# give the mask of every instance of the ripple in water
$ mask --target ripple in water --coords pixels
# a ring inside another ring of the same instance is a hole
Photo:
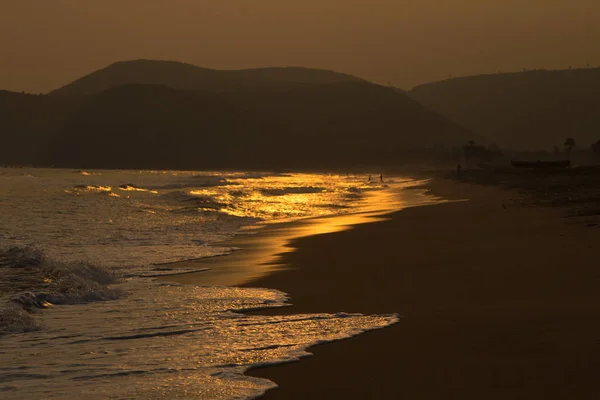
[[[136,280],[120,286],[131,295],[116,301],[57,307],[50,312],[43,313],[40,318],[43,329],[25,334],[12,334],[0,339],[4,360],[11,360],[0,369],[0,387],[4,398],[46,398],[49,394],[56,398],[66,398],[74,395],[87,398],[164,398],[237,399],[254,398],[277,385],[267,380],[245,376],[244,372],[251,367],[290,362],[310,355],[305,351],[309,346],[350,337],[372,329],[382,328],[397,322],[397,315],[366,316],[350,314],[315,314],[280,316],[247,316],[237,312],[245,310],[286,306],[286,294],[274,290],[247,288],[178,286]]]
[[[186,286],[158,283],[144,276],[161,274],[159,263],[224,254],[231,250],[217,245],[245,226],[367,210],[374,205],[364,201],[368,192],[385,189],[382,185],[370,184],[362,177],[311,174],[205,173],[170,171],[118,171],[2,170],[0,177],[0,248],[5,248],[0,257],[1,301],[9,305],[0,311],[1,348],[3,363],[0,367],[1,398],[171,398],[236,399],[255,398],[276,385],[270,381],[243,375],[248,368],[294,361],[310,354],[305,349],[315,344],[342,339],[397,323],[398,315],[318,314],[278,316],[247,316],[240,311],[287,306],[287,295],[272,289]],[[388,206],[400,208],[402,202],[388,201]],[[398,187],[406,184],[408,180],[389,183]],[[33,242],[37,247],[23,247]]]

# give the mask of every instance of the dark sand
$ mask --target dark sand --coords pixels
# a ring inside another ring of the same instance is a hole
[[[350,230],[298,239],[292,243],[296,251],[284,254],[282,260],[289,268],[251,282],[247,286],[276,288],[290,294],[294,306],[273,313],[335,312],[400,313],[402,321],[390,328],[370,332],[355,338],[312,348],[313,357],[296,363],[249,371],[250,375],[266,377],[281,387],[266,394],[268,399],[600,399],[600,265],[598,250],[600,229],[590,228],[561,218],[562,211],[551,208],[517,206],[514,192],[436,179],[430,186],[434,193],[451,198],[470,198],[470,202],[460,202],[408,209],[392,214],[389,221],[360,225]]]

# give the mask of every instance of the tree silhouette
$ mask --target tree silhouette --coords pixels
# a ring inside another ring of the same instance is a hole
[[[574,139],[572,138],[567,138],[564,144],[564,146],[566,147],[568,154],[570,160],[571,157],[571,153],[572,149],[576,146],[576,143]]]

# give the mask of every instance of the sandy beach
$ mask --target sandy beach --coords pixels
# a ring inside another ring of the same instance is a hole
[[[451,199],[470,199],[466,201],[406,209],[390,215],[387,221],[359,225],[350,230],[302,238],[292,242],[295,251],[281,255],[285,269],[249,282],[247,286],[279,289],[291,295],[293,306],[272,313],[355,312],[368,314],[399,313],[402,320],[393,327],[368,333],[355,338],[309,349],[315,356],[293,364],[253,370],[249,374],[273,380],[281,387],[266,394],[267,399],[596,399],[600,394],[597,377],[600,370],[600,293],[597,288],[600,280],[597,257],[599,230],[562,218],[562,211],[556,208],[523,206],[517,192],[435,178],[428,186],[432,193]]]
[[[326,1],[34,1],[0,1],[0,54],[0,263],[0,400],[46,399],[355,400],[600,400],[600,0],[560,1]]]

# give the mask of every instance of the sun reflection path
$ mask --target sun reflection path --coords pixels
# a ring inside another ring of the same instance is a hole
[[[355,202],[361,198],[363,193],[380,192],[383,186],[368,182],[360,178],[352,179],[336,175],[294,174],[295,175],[271,176],[267,178],[227,178],[227,187],[215,186],[189,191],[189,195],[213,199],[222,206],[217,211],[234,216],[265,219],[272,223],[278,223],[308,217],[335,215],[342,213],[345,208],[350,208],[348,203]]]
[[[252,235],[241,235],[230,241],[219,243],[219,245],[240,249],[234,253],[224,257],[186,261],[179,263],[182,269],[194,268],[203,268],[202,272],[163,277],[167,280],[190,284],[235,286],[247,283],[280,269],[285,268],[281,263],[281,255],[294,250],[289,244],[295,239],[308,236],[332,233],[348,229],[355,225],[380,221],[385,219],[385,214],[409,207],[437,204],[445,201],[429,194],[421,189],[413,189],[426,181],[399,180],[380,190],[367,191],[365,196],[359,199],[354,212],[343,214],[331,215],[331,210],[324,209],[323,214],[318,214],[311,210],[311,215],[318,216],[298,220],[309,207],[316,207],[327,201],[315,200],[316,196],[310,193],[295,193],[282,196],[286,198],[272,200],[272,196],[265,196],[257,191],[248,194],[248,205],[239,210],[240,214],[246,216],[270,212],[283,216],[274,223],[266,223]],[[322,187],[322,181],[310,186],[305,180],[302,187]],[[260,191],[277,190],[279,186],[275,183],[270,187]],[[332,194],[344,189],[338,187],[332,190]],[[289,182],[285,182],[285,187],[289,189]]]

